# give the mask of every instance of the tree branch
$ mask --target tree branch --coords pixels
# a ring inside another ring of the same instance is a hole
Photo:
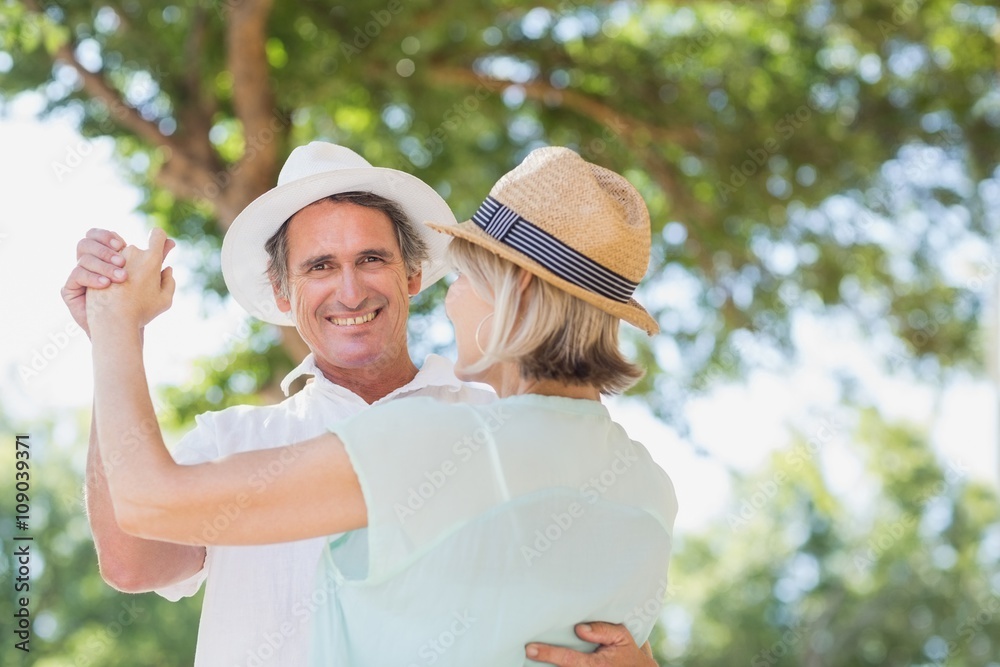
[[[80,63],[75,54],[76,42],[71,39],[58,48],[53,55],[53,61],[62,62],[73,69],[81,79],[83,92],[92,99],[100,101],[107,109],[111,119],[122,128],[131,132],[154,148],[159,148],[167,154],[164,166],[156,177],[156,181],[179,197],[188,198],[204,197],[204,184],[210,182],[212,172],[210,167],[198,160],[195,152],[190,150],[190,141],[182,142],[178,138],[165,135],[160,131],[157,124],[143,117],[106,78],[102,72],[91,72]],[[43,14],[44,10],[37,0],[26,0],[25,7],[38,14]]]
[[[154,147],[165,151],[166,159],[160,171],[155,177],[158,182],[178,196],[191,199],[205,197],[205,184],[211,181],[211,168],[190,154],[190,147],[197,142],[190,140],[181,142],[161,133],[156,124],[143,118],[137,109],[127,103],[119,92],[109,84],[102,74],[91,72],[82,66],[76,58],[70,45],[64,45],[57,50],[55,57],[74,69],[82,79],[84,92],[93,99],[101,101],[108,110],[110,117],[124,129],[128,130]]]
[[[557,88],[542,79],[524,83],[517,83],[479,75],[470,69],[441,66],[434,66],[431,76],[438,82],[448,85],[484,85],[491,86],[518,85],[524,90],[527,97],[570,109],[630,138],[641,132],[645,132],[655,141],[672,143],[691,149],[701,143],[697,133],[693,128],[671,129],[652,124],[624,113],[606,104],[599,99],[574,90]]]
[[[75,70],[82,81],[84,92],[90,97],[103,103],[113,120],[119,125],[154,146],[176,148],[168,137],[162,134],[156,124],[144,118],[137,109],[126,102],[121,93],[110,84],[101,72],[92,72],[87,69],[77,60],[72,42],[59,47],[54,55],[54,59],[62,62]]]
[[[242,125],[246,147],[244,154],[231,171],[240,178],[233,178],[231,186],[223,190],[220,205],[221,222],[226,229],[237,213],[255,198],[272,186],[276,178],[275,169],[278,161],[279,143],[287,133],[287,123],[276,114],[275,96],[271,88],[269,67],[266,55],[267,23],[274,0],[244,0],[228,7],[226,15],[226,44],[227,66],[233,77],[233,101],[235,114]]]
[[[633,153],[672,201],[675,207],[682,210],[694,219],[708,219],[709,212],[703,204],[693,197],[680,181],[674,168],[651,146],[655,143],[674,143],[690,149],[695,147],[701,140],[694,128],[671,129],[654,125],[623,113],[598,99],[577,91],[556,89],[545,81],[536,81],[520,84],[478,75],[472,70],[438,65],[432,69],[430,76],[435,82],[446,85],[475,86],[483,85],[492,90],[505,85],[520,85],[528,97],[553,105],[561,106],[604,126],[621,138],[633,149]]]
[[[217,169],[221,168],[221,161],[209,138],[212,122],[217,105],[213,96],[206,96],[202,86],[202,67],[208,25],[205,7],[198,6],[193,9],[192,24],[183,48],[184,59],[188,66],[179,81],[180,95],[175,111],[178,121],[177,136],[182,136],[196,158]]]

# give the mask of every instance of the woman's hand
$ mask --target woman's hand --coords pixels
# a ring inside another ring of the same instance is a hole
[[[128,276],[124,268],[124,258],[119,251],[127,245],[121,236],[109,230],[95,228],[88,231],[85,237],[78,242],[76,251],[77,263],[69,275],[61,291],[61,295],[75,322],[90,337],[87,315],[87,294],[91,291],[96,292],[106,288],[114,283],[123,283]],[[173,240],[168,239],[164,246],[164,256],[177,245]]]
[[[114,322],[116,326],[142,327],[170,307],[175,286],[170,266],[161,270],[166,251],[167,237],[163,230],[155,228],[150,232],[147,251],[130,245],[121,251],[127,272],[127,279],[123,282],[89,293],[86,304],[87,320],[92,329],[95,322]]]

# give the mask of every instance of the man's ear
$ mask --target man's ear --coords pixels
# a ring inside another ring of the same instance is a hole
[[[422,278],[422,270],[418,270],[417,272],[408,277],[407,282],[408,293],[411,297],[416,295],[420,291]]]
[[[276,303],[280,312],[287,313],[291,311],[291,305],[289,300],[281,296],[278,287],[272,283],[271,285]]]

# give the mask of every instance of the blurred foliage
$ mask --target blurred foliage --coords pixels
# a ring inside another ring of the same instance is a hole
[[[726,520],[694,536],[685,536],[671,565],[672,586],[668,603],[666,638],[655,646],[662,664],[704,667],[729,667],[733,665],[802,667],[946,665],[957,667],[995,667],[1000,650],[1000,503],[995,489],[974,480],[958,461],[939,462],[929,447],[926,435],[904,425],[885,424],[874,411],[862,411],[853,420],[837,423],[774,454],[767,467],[737,483]],[[831,480],[829,470],[845,471],[843,466],[829,466],[829,456],[846,454],[857,460],[861,472],[856,479]]]
[[[206,292],[222,293],[217,250],[224,227],[214,195],[231,179],[234,162],[267,139],[280,142],[279,163],[292,147],[317,138],[347,144],[377,164],[413,172],[441,191],[461,219],[470,215],[498,177],[539,144],[564,144],[629,177],[644,193],[652,214],[654,238],[652,269],[640,296],[659,318],[664,334],[651,342],[629,331],[629,344],[648,365],[650,376],[636,389],[660,415],[677,421],[686,395],[718,378],[740,377],[753,364],[737,341],[742,334],[787,356],[795,353],[790,333],[794,313],[844,311],[875,335],[895,339],[894,356],[933,380],[953,367],[974,368],[982,355],[975,330],[987,286],[996,278],[996,257],[989,245],[1000,220],[998,166],[997,15],[995,6],[936,0],[709,2],[522,2],[438,3],[428,0],[276,3],[271,12],[265,49],[277,131],[272,137],[245,137],[234,109],[234,78],[226,69],[226,20],[241,3],[186,0],[163,6],[125,0],[109,3],[0,3],[0,51],[11,56],[0,96],[37,90],[53,112],[73,114],[85,136],[113,136],[127,171],[145,193],[143,211],[187,245],[181,252],[200,273]],[[68,42],[80,64],[98,73],[167,139],[211,150],[204,160],[215,171],[194,200],[157,184],[156,176],[172,154],[115,123],[122,115],[91,98],[77,73],[52,58]],[[441,315],[438,299],[423,299],[415,310],[416,339],[422,314]],[[451,338],[435,335],[420,352],[445,349]],[[226,377],[208,378],[226,394]],[[277,372],[252,377],[274,384]]]
[[[292,370],[293,364],[281,347],[275,344],[274,328],[257,321],[246,320],[225,342],[225,353],[194,361],[191,380],[181,386],[165,387],[159,392],[157,411],[162,426],[167,429],[181,431],[186,430],[194,421],[195,416],[208,411],[217,411],[235,405],[250,405],[281,400],[281,395],[262,396],[258,391],[273,375],[279,379]]]
[[[17,430],[5,420],[0,409],[0,436],[6,448],[4,473],[0,480],[0,531],[5,547],[0,557],[0,586],[12,604],[10,612],[5,611],[5,635],[0,662],[9,667],[183,667],[192,665],[202,595],[172,603],[154,594],[131,595],[119,593],[102,582],[82,499],[83,462],[78,457],[83,449],[59,444],[84,442],[88,427],[82,418],[75,426],[76,437],[70,437],[74,425],[63,423],[59,428],[40,420],[33,421],[29,430]],[[29,531],[17,531],[14,524],[15,506],[13,454],[15,433],[29,434],[31,460]],[[14,649],[12,616],[15,597],[27,595],[33,623],[28,654]],[[30,544],[30,590],[14,594],[15,545]],[[33,537],[30,542],[13,542],[14,534]]]

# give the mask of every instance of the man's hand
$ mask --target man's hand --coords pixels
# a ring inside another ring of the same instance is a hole
[[[577,636],[588,642],[602,644],[592,653],[583,653],[566,648],[534,643],[526,645],[526,655],[533,660],[563,667],[659,667],[653,657],[648,643],[641,648],[637,646],[631,634],[624,625],[598,622],[577,625],[575,629]]]
[[[125,257],[119,253],[127,245],[117,233],[101,229],[91,229],[77,245],[77,263],[60,292],[75,322],[90,336],[87,318],[86,302],[88,289],[103,289],[115,283],[121,283],[126,280]],[[164,257],[176,244],[171,240],[167,240],[164,246]]]
[[[163,230],[154,227],[149,236],[149,250],[142,250],[134,246],[128,246],[122,252],[129,274],[125,282],[113,285],[107,289],[91,294],[86,303],[86,313],[89,324],[93,325],[100,320],[114,322],[116,326],[134,327],[141,328],[171,306],[175,285],[171,268],[161,269],[163,260],[166,254],[168,238]]]

